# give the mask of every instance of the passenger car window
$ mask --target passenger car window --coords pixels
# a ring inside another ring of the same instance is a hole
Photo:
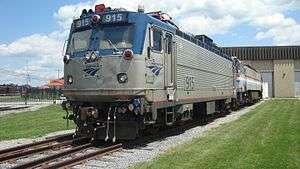
[[[152,49],[158,51],[162,51],[162,31],[155,29],[153,29],[153,40]]]

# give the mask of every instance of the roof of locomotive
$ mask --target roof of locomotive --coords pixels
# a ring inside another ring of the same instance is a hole
[[[86,18],[91,18],[95,14],[100,16],[100,18],[101,18],[108,14],[118,13],[122,13],[126,14],[127,18],[126,22],[131,23],[133,23],[137,25],[142,25],[143,29],[140,29],[138,34],[142,36],[138,39],[142,39],[145,35],[143,35],[148,24],[154,25],[156,27],[161,28],[185,39],[193,43],[214,53],[222,57],[231,61],[233,61],[232,60],[231,56],[226,54],[223,50],[214,43],[213,43],[212,39],[211,39],[205,35],[194,35],[190,33],[186,33],[178,28],[178,26],[172,22],[172,18],[167,14],[160,11],[154,12],[144,13],[144,11],[140,11],[136,12],[132,11],[127,11],[126,9],[122,8],[111,9],[110,7],[106,8],[103,8],[104,10],[100,12],[97,12],[97,6],[96,4],[95,11],[91,10],[91,9],[88,11],[84,9],[79,19],[75,19],[74,21]],[[75,28],[76,29],[73,24],[72,28],[72,32]],[[99,4],[102,5],[104,4]]]
[[[245,67],[249,67],[248,68],[253,70],[254,71],[258,73],[258,71],[254,68],[251,66],[247,64],[244,64]]]

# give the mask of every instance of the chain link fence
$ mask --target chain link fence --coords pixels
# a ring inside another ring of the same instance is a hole
[[[22,103],[26,104],[29,102],[47,102],[47,103],[51,102],[55,103],[57,99],[58,100],[62,100],[62,90],[60,89],[51,88],[43,89],[23,86],[21,87],[16,87],[12,88],[6,87],[5,89],[1,88],[0,89],[0,104],[16,102],[14,103]]]

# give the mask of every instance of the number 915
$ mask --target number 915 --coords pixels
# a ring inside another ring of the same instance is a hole
[[[119,14],[121,13],[117,14],[109,14],[105,15],[105,22],[119,22],[123,20],[123,14]]]

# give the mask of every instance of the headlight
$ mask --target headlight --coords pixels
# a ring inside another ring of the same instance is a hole
[[[90,54],[90,59],[94,61],[94,59],[95,61],[97,57],[95,53],[93,51],[91,55]]]
[[[73,77],[69,75],[67,77],[67,82],[68,84],[72,84],[73,82]]]
[[[127,74],[125,73],[119,73],[117,76],[118,82],[121,83],[126,83],[128,80]]]
[[[90,58],[90,53],[88,51],[85,56],[86,60],[89,60]]]
[[[97,51],[92,51],[94,52],[87,52],[85,56],[86,60],[89,61],[95,61],[97,59],[97,55],[98,55]]]
[[[63,61],[66,65],[68,63],[70,59],[70,55],[66,54],[63,59]]]

